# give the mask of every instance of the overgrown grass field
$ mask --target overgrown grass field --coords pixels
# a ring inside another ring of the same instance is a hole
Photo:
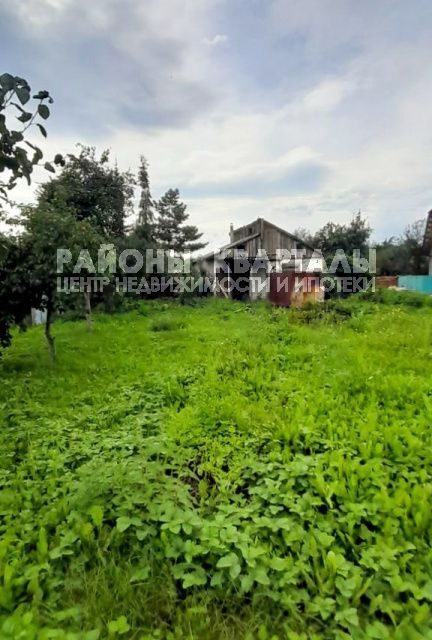
[[[50,366],[41,327],[17,335],[0,362],[0,540],[0,638],[31,640],[49,638],[93,640],[97,638],[165,639],[382,639],[419,640],[432,638],[432,553],[431,549],[432,441],[432,307],[398,297],[396,305],[356,299],[317,309],[288,310],[216,300],[185,307],[176,302],[143,302],[130,313],[114,316],[96,315],[92,333],[83,322],[57,322],[54,327],[58,357],[55,367]]]

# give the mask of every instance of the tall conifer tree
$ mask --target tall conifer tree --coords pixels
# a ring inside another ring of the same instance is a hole
[[[185,251],[194,251],[204,247],[208,244],[199,241],[202,235],[196,226],[184,224],[190,216],[186,211],[187,205],[179,201],[179,189],[169,189],[160,199],[156,204],[156,208],[158,215],[155,230],[155,237],[162,248],[171,249],[177,253],[181,253]]]
[[[136,228],[137,234],[149,240],[153,238],[154,228],[154,204],[151,197],[149,177],[148,174],[148,163],[144,156],[141,156],[141,161],[138,173],[138,184],[141,188],[141,192],[139,205],[138,220]]]

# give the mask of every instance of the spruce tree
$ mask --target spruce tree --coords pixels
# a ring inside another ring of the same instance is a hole
[[[183,203],[179,200],[179,189],[169,189],[160,199],[156,204],[156,208],[158,215],[155,230],[155,237],[162,248],[167,249],[172,249],[177,253],[181,253],[185,251],[194,251],[205,247],[207,243],[198,242],[202,235],[196,226],[184,224],[190,216],[186,211],[187,205]]]
[[[138,173],[138,183],[141,189],[141,193],[139,205],[138,220],[135,232],[140,236],[149,240],[153,237],[154,225],[154,215],[153,202],[151,196],[148,172],[148,163],[144,156],[141,156],[141,161]]]

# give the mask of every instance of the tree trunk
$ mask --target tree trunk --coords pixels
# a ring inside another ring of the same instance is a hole
[[[114,312],[114,288],[111,282],[106,286],[105,285],[103,293],[104,303],[104,308],[106,313],[111,314]]]
[[[88,330],[92,329],[91,305],[91,300],[90,293],[87,289],[87,291],[84,291],[84,298],[85,316]]]
[[[51,301],[49,301],[46,308],[47,311],[45,327],[45,335],[47,340],[50,359],[52,363],[55,363],[56,356],[55,351],[55,338],[51,334],[51,330],[52,316],[53,310]]]

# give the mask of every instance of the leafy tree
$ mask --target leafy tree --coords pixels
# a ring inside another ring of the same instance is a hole
[[[0,200],[7,200],[9,191],[15,187],[18,180],[23,178],[30,184],[31,176],[34,166],[39,165],[43,157],[43,153],[40,148],[28,140],[28,132],[31,127],[37,127],[42,135],[46,138],[47,134],[45,127],[38,120],[46,120],[50,115],[50,110],[46,103],[52,103],[53,100],[45,89],[33,95],[33,99],[38,102],[29,109],[28,105],[31,99],[31,87],[25,79],[4,72],[0,77],[0,172],[5,174],[6,180],[0,181]],[[64,161],[61,155],[57,154],[54,159],[55,164],[63,165]],[[54,167],[47,161],[44,166],[48,170],[54,172]]]
[[[332,260],[337,250],[343,250],[348,260],[352,260],[353,251],[357,249],[362,253],[367,252],[370,237],[372,230],[366,220],[362,217],[361,212],[357,212],[348,224],[338,224],[329,222],[325,225],[313,236],[312,241],[313,246],[321,250],[327,262]]]
[[[53,202],[59,197],[74,214],[77,220],[87,221],[104,241],[112,242],[120,248],[124,248],[130,244],[130,237],[127,233],[126,218],[132,210],[135,180],[130,172],[120,172],[116,165],[111,166],[109,151],[105,150],[98,159],[95,148],[80,145],[81,149],[79,156],[68,156],[65,167],[59,176],[43,186],[39,193],[39,202]],[[113,295],[113,286],[109,285],[104,288],[102,297],[108,309]],[[91,296],[84,291],[84,297],[87,321],[90,327],[91,307]],[[142,237],[133,243],[142,248]]]
[[[416,221],[405,228],[402,238],[404,246],[406,247],[409,257],[406,273],[419,274],[426,274],[428,271],[428,261],[423,247],[423,243],[426,221],[424,218]]]
[[[303,227],[299,227],[293,231],[293,235],[297,238],[308,244],[313,246],[314,240],[314,235],[307,229]]]
[[[178,253],[186,251],[193,251],[205,247],[207,243],[198,242],[202,235],[198,230],[196,226],[184,224],[189,216],[186,212],[187,205],[183,203],[179,200],[179,189],[169,189],[160,199],[156,204],[156,208],[158,215],[155,232],[156,239],[163,248],[172,249]]]
[[[423,239],[426,219],[421,219],[407,226],[403,233],[398,237],[391,237],[373,245],[377,252],[377,275],[418,274],[426,274],[428,269],[427,259],[423,245]],[[336,249],[343,249],[349,261],[352,256],[353,249],[359,249],[364,253],[370,245],[371,228],[358,212],[353,218],[349,224],[342,225],[329,222],[314,235],[302,228],[297,229],[294,234],[323,252],[327,261],[333,259]]]
[[[403,274],[407,275],[424,274],[428,273],[428,262],[423,245],[423,241],[425,225],[425,219],[421,219],[407,226],[403,233],[400,237],[392,237],[383,241],[375,246],[377,253],[377,270],[379,275],[392,275]]]
[[[9,193],[16,185],[19,180],[24,179],[30,184],[33,168],[41,163],[44,152],[27,138],[31,127],[37,127],[43,136],[47,136],[46,128],[37,120],[47,120],[51,112],[46,103],[52,104],[53,100],[45,89],[33,95],[36,104],[29,108],[31,97],[31,87],[25,79],[4,72],[0,77],[0,173],[6,177],[0,181],[0,213],[4,213],[1,204],[9,201]],[[22,326],[24,319],[29,312],[33,297],[25,261],[28,255],[17,237],[0,233],[0,347],[9,346],[11,339],[11,327],[15,324]],[[58,153],[54,159],[54,164],[64,165],[64,158]],[[54,172],[54,168],[51,163],[46,162],[44,166],[48,170]]]
[[[24,319],[29,313],[32,301],[32,294],[29,279],[29,274],[25,264],[26,258],[26,253],[16,237],[3,235],[0,247],[0,347],[5,348],[9,346],[11,341],[11,329],[13,325],[18,325],[24,328]]]
[[[391,237],[375,245],[377,260],[377,275],[396,275],[404,271],[403,265],[406,263],[406,258],[405,249],[400,246],[397,238]]]
[[[64,169],[59,176],[42,186],[39,192],[39,202],[52,202],[59,197],[63,200],[67,207],[73,211],[78,220],[86,220],[93,225],[100,234],[108,239],[125,236],[126,230],[126,217],[132,209],[132,203],[134,179],[130,172],[120,172],[117,166],[110,166],[109,150],[102,151],[101,157],[97,159],[95,148],[80,145],[81,150],[78,156],[68,155]]]
[[[23,208],[23,216],[21,221],[24,227],[24,232],[19,241],[19,246],[23,257],[23,265],[28,274],[26,286],[34,307],[46,309],[47,316],[45,328],[45,333],[52,361],[55,356],[55,349],[54,338],[51,333],[52,322],[59,296],[57,292],[57,249],[62,248],[69,249],[75,263],[82,248],[87,248],[94,258],[102,239],[95,228],[89,220],[79,220],[72,209],[58,197],[54,202],[42,202],[35,206],[27,206]]]
[[[295,230],[294,235],[315,248],[321,251],[328,267],[332,263],[337,251],[343,251],[349,264],[352,265],[354,250],[359,250],[362,257],[369,248],[369,241],[372,230],[360,211],[354,215],[348,224],[337,224],[332,222],[328,222],[314,234],[310,233],[307,229],[301,228]],[[341,264],[336,271],[342,273],[343,269]]]

